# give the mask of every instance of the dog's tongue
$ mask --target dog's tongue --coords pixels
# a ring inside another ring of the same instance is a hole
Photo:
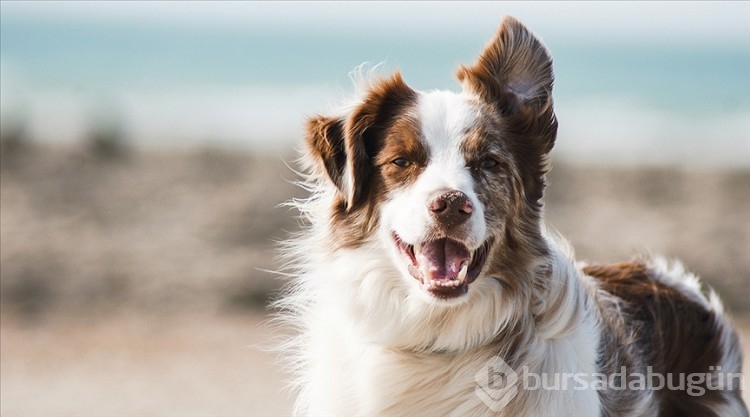
[[[428,282],[431,280],[441,281],[442,280],[454,280],[458,276],[463,264],[468,264],[470,260],[470,252],[463,244],[449,239],[445,238],[423,243],[421,250],[416,256],[416,260],[419,268],[424,278]]]

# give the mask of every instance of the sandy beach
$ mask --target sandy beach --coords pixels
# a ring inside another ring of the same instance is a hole
[[[294,213],[279,204],[305,194],[291,183],[296,175],[284,164],[293,160],[293,154],[256,155],[245,152],[212,149],[130,150],[107,156],[83,147],[27,144],[17,149],[2,148],[0,164],[0,369],[0,416],[289,416],[291,401],[282,391],[284,377],[267,348],[275,335],[265,326],[267,301],[277,294],[284,280],[269,271],[275,269],[274,244],[299,227]],[[750,342],[750,218],[750,169],[708,169],[578,166],[555,162],[545,200],[547,224],[571,240],[579,259],[604,262],[630,258],[634,253],[650,251],[679,259],[718,290],[739,325],[747,353]]]

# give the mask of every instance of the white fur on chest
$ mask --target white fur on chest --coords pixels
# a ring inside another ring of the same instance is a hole
[[[398,311],[398,299],[390,299],[384,294],[374,295],[367,287],[369,279],[388,282],[388,269],[374,260],[372,249],[366,252],[371,262],[359,261],[353,252],[331,263],[318,273],[337,285],[318,288],[318,300],[305,317],[308,324],[307,343],[303,351],[310,365],[304,377],[306,410],[303,415],[316,416],[559,416],[562,411],[571,416],[597,416],[600,412],[599,396],[593,390],[575,390],[573,384],[566,390],[525,390],[520,384],[518,393],[507,407],[495,410],[477,395],[477,373],[484,370],[503,345],[502,340],[446,353],[414,353],[406,349],[390,347],[375,329],[379,328],[382,334],[398,333],[393,328],[401,313],[403,321],[409,322],[408,309]],[[576,309],[576,302],[567,299],[551,324],[540,325],[524,345],[518,367],[527,366],[530,372],[540,375],[584,373],[591,375],[595,372],[599,334],[596,316],[587,308]],[[561,256],[551,284],[569,297],[576,293],[582,295],[578,276]],[[411,321],[411,335],[416,336],[435,327],[427,323]],[[481,321],[482,317],[461,310],[460,318],[466,327],[473,321]],[[357,296],[363,296],[376,304],[369,305]],[[523,369],[514,369],[521,376]],[[451,326],[446,332],[456,331]],[[345,296],[353,297],[347,302]]]
[[[312,351],[316,352],[316,365],[310,372],[310,416],[433,416],[466,415],[454,411],[465,408],[465,404],[474,405],[472,415],[488,415],[489,410],[474,393],[476,384],[474,374],[484,366],[485,358],[478,355],[416,354],[385,348],[351,336],[358,331],[351,326],[341,327],[341,323],[320,327],[321,333],[311,335]]]
[[[537,417],[566,415],[573,416],[599,416],[600,408],[598,394],[591,390],[581,391],[573,389],[573,384],[568,390],[544,390],[525,391],[519,379],[518,393],[506,409],[494,409],[475,393],[478,385],[476,374],[484,370],[493,357],[488,349],[448,354],[416,354],[386,348],[363,341],[355,336],[358,330],[350,324],[331,320],[311,335],[310,353],[315,355],[315,366],[309,370],[309,416],[533,416]],[[542,342],[531,350],[538,349],[544,359],[531,365],[530,371],[539,374],[594,372],[596,352],[584,345],[590,335],[578,334],[551,344]],[[517,412],[520,405],[522,413]]]

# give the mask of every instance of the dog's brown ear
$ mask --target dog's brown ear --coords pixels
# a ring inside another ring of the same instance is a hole
[[[344,143],[344,120],[339,118],[322,116],[318,116],[308,119],[307,124],[305,143],[308,151],[313,160],[312,168],[313,174],[317,177],[327,177],[344,195],[346,187],[344,178],[346,165],[346,155]]]
[[[316,161],[316,165],[313,169],[318,171],[318,176],[323,172],[338,189],[345,200],[347,212],[357,207],[365,200],[370,191],[371,181],[375,169],[373,161],[378,151],[382,148],[386,129],[397,114],[406,106],[414,102],[417,93],[406,85],[398,72],[388,78],[374,83],[361,103],[346,118],[315,117],[308,120],[306,142],[310,153]]]
[[[553,108],[552,90],[553,82],[552,59],[543,44],[518,21],[511,17],[504,17],[496,35],[484,49],[475,64],[458,68],[457,77],[465,89],[475,94],[494,108],[506,120],[509,131],[508,142],[521,163],[525,185],[526,198],[532,206],[538,206],[544,187],[544,176],[548,168],[547,156],[554,144],[557,131],[557,122]]]
[[[473,66],[461,66],[456,74],[463,87],[476,94],[489,103],[494,105],[499,112],[514,119],[520,123],[519,128],[530,127],[539,117],[552,116],[552,90],[553,82],[552,59],[544,46],[524,25],[514,18],[506,16],[502,21],[499,29],[495,36],[486,46]]]

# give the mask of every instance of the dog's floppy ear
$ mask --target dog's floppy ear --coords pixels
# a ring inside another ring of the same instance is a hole
[[[512,121],[516,122],[519,129],[531,128],[540,118],[546,118],[548,122],[554,122],[554,116],[552,112],[552,88],[553,82],[552,59],[544,46],[524,25],[514,18],[507,16],[502,20],[499,30],[480,55],[476,63],[469,67],[461,66],[457,73],[457,77],[464,87],[495,107],[502,115],[510,117]]]
[[[345,189],[345,179],[346,155],[344,145],[344,120],[339,118],[322,116],[316,116],[308,119],[307,123],[305,143],[308,151],[314,161],[312,168],[314,177],[326,176],[343,194]]]
[[[308,150],[315,160],[314,174],[320,175],[324,172],[345,199],[347,212],[358,207],[368,194],[374,169],[372,161],[383,144],[385,131],[399,111],[416,99],[416,92],[406,85],[399,72],[388,78],[375,83],[369,90],[364,99],[348,116],[341,118],[319,116],[308,119],[306,143]]]

